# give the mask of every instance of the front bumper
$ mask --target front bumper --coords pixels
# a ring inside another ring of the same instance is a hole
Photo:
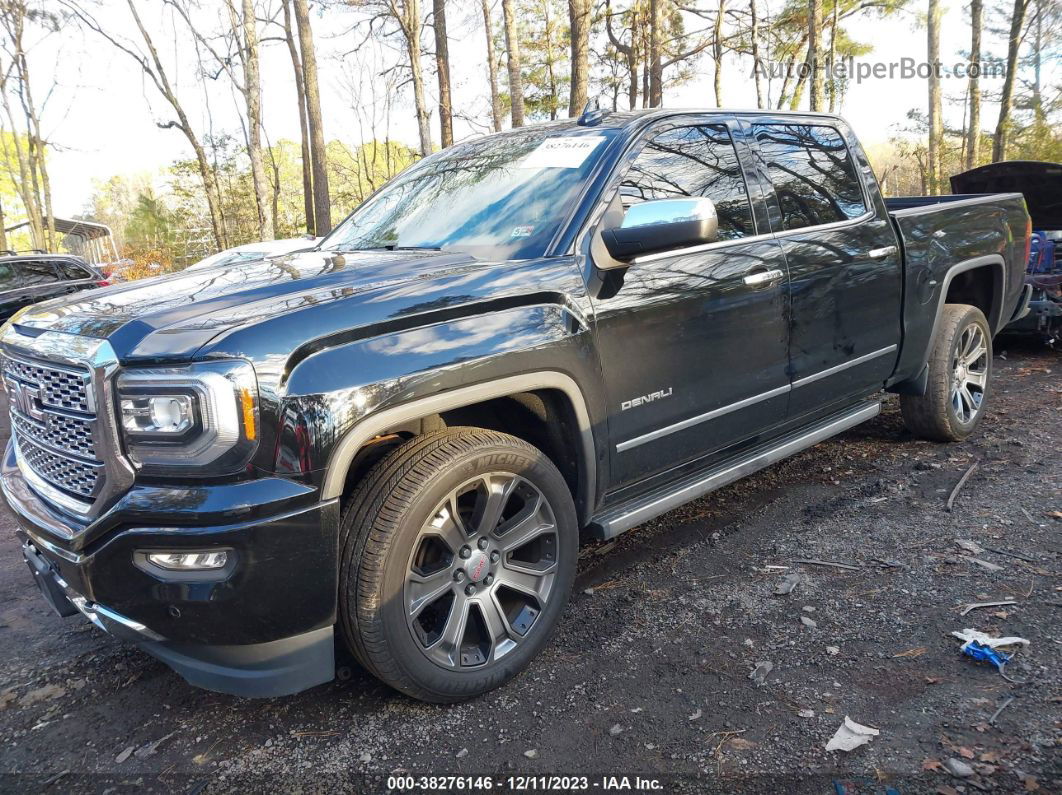
[[[338,505],[333,501],[289,509],[277,515],[239,522],[177,526],[134,526],[135,512],[114,517],[116,526],[81,549],[63,541],[65,518],[37,496],[21,476],[9,447],[0,476],[4,497],[17,517],[24,556],[44,596],[60,615],[81,613],[101,629],[135,644],[163,661],[194,685],[246,697],[265,697],[291,694],[334,678],[333,628],[336,610]],[[148,572],[134,564],[135,551],[199,549],[218,547],[232,549],[235,563],[213,580],[190,580],[165,572]],[[171,515],[165,501],[153,508],[158,516]],[[65,527],[65,536],[77,536],[83,528]]]

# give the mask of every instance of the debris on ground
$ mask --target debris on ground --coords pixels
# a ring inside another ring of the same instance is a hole
[[[966,616],[971,610],[988,607],[1005,606],[1016,604],[1016,600],[1012,598],[1008,598],[1000,601],[991,601],[971,603],[967,603],[959,615]]]
[[[975,461],[965,472],[950,493],[946,503],[946,509],[948,512],[952,511],[956,498],[963,487],[969,479],[979,467],[979,462]]]
[[[968,628],[964,628],[961,632],[957,631],[952,632],[951,635],[965,642],[963,649],[972,642],[976,642],[983,646],[986,646],[994,649],[1014,645],[1029,645],[1030,641],[1021,637],[1011,636],[999,638],[994,638],[986,633]]]
[[[773,669],[773,663],[766,661],[760,661],[755,667],[749,676],[757,685],[761,685],[765,683],[766,678]]]
[[[872,738],[880,734],[879,730],[862,725],[845,716],[844,721],[833,736],[825,746],[825,751],[841,750],[847,752],[870,742]]]
[[[800,584],[804,581],[804,574],[794,572],[785,575],[782,580],[775,589],[775,595],[788,595]]]
[[[523,756],[529,759],[537,759],[539,756],[537,749],[531,749],[523,751]]]
[[[961,778],[967,778],[973,776],[975,772],[973,768],[968,764],[960,759],[952,757],[944,761],[943,766],[954,776]]]
[[[798,559],[793,562],[800,564],[838,568],[846,570],[858,571],[862,569],[855,565],[831,561],[812,559]]]
[[[993,725],[998,716],[1015,700],[1015,697],[1009,697],[1003,703],[991,716],[988,721],[988,725]]]
[[[800,621],[804,626],[813,629],[818,627],[817,622],[807,616],[802,615],[800,618]]]

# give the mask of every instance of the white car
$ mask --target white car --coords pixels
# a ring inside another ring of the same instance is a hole
[[[189,266],[185,270],[197,270],[238,263],[255,261],[294,252],[314,248],[323,238],[308,236],[302,236],[295,238],[257,242],[226,249]]]

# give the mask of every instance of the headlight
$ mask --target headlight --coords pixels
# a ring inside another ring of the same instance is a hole
[[[180,469],[190,469],[189,474],[223,474],[237,471],[248,461],[258,443],[258,407],[256,378],[251,364],[241,361],[199,363],[185,367],[132,369],[121,373],[117,383],[118,415],[129,456],[147,473],[172,473]]]

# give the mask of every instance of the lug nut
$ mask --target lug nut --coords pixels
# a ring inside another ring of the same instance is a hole
[[[488,547],[488,539],[485,537],[480,538],[478,543],[479,549],[484,550]]]
[[[501,554],[496,550],[490,554],[490,560],[492,563],[496,563],[500,560]]]
[[[471,548],[466,545],[461,548],[459,555],[463,559],[467,559],[471,556],[472,552]]]
[[[454,575],[455,581],[459,582],[463,581],[465,576],[464,571],[459,569],[460,570],[455,571]]]
[[[492,584],[494,580],[494,575],[492,574],[488,574],[485,579],[484,581],[487,586],[493,585]]]
[[[476,590],[475,586],[472,584],[468,584],[465,589],[466,596],[472,596],[475,594]]]

